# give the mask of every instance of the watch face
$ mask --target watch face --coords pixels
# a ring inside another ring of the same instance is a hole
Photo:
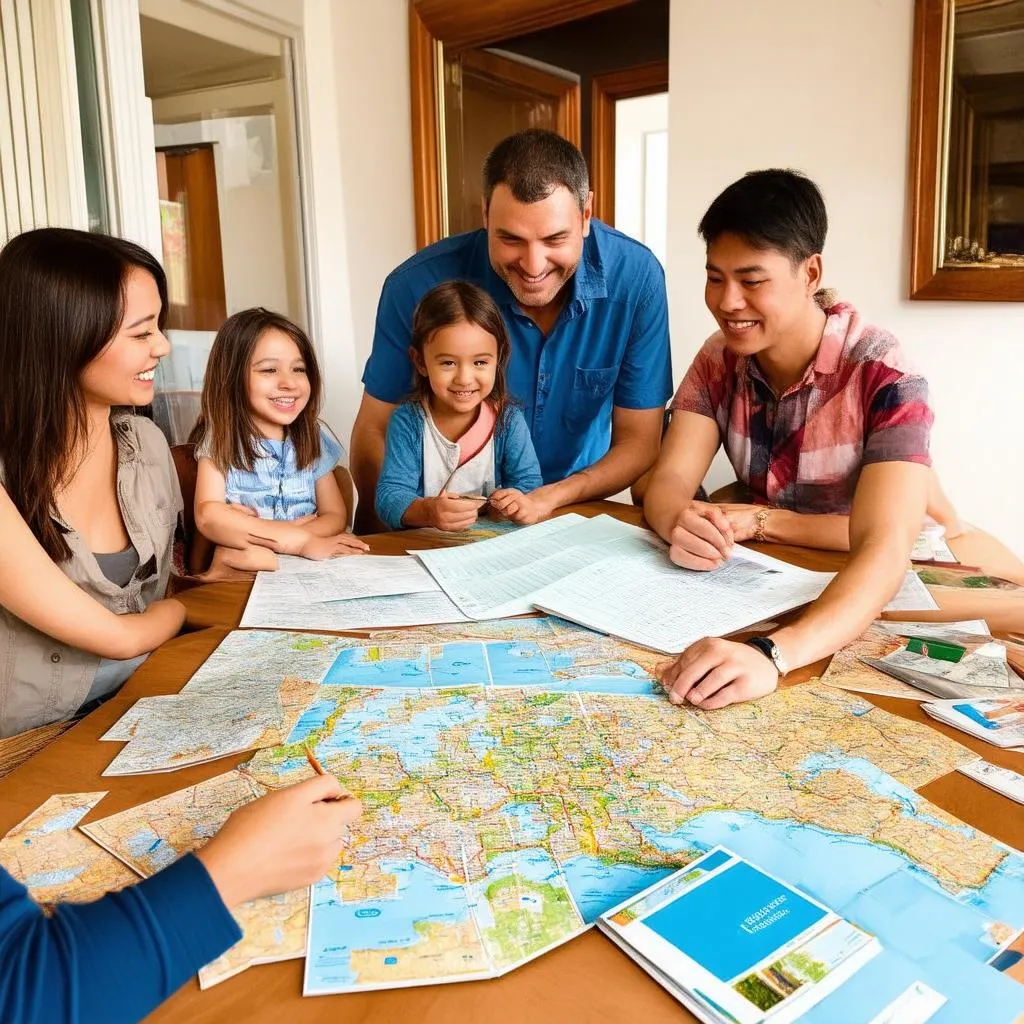
[[[786,675],[788,671],[788,666],[779,648],[775,643],[770,641],[771,645],[771,654],[772,660],[776,667],[781,677]]]

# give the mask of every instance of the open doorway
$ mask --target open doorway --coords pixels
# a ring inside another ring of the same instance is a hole
[[[195,421],[210,344],[225,318],[239,310],[260,304],[304,324],[306,312],[303,233],[289,39],[180,0],[139,0],[144,82],[153,113],[163,262],[168,274],[170,357],[162,361],[153,414],[172,444],[183,442]]]
[[[482,14],[451,5],[445,16],[434,21],[435,37],[418,19],[414,0],[412,63],[414,90],[414,169],[417,191],[418,245],[480,226],[480,168],[485,154],[498,139],[527,126],[547,127],[557,131],[581,147],[590,168],[597,217],[648,244],[664,263],[665,209],[667,202],[667,124],[669,0],[632,0],[575,5],[589,15],[565,21],[563,5],[544,3],[522,4],[522,18],[507,14],[505,25],[538,24],[538,30],[511,34]],[[417,105],[417,80],[426,89],[426,57],[438,60],[443,86],[433,111]],[[431,132],[436,117],[436,138]]]

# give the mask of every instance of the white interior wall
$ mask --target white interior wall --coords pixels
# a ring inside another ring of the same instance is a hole
[[[936,417],[932,446],[935,463],[948,493],[966,519],[991,531],[1021,554],[1024,550],[1024,479],[1019,472],[1020,405],[1019,384],[1024,368],[1024,303],[910,302],[907,298],[908,237],[907,182],[913,0],[789,0],[783,5],[734,0],[673,0],[670,36],[670,117],[669,292],[675,373],[678,380],[714,324],[702,301],[704,252],[695,232],[699,219],[716,193],[748,170],[776,166],[798,168],[811,176],[825,191],[831,225],[824,255],[825,282],[858,306],[867,318],[891,330],[928,378]]]
[[[615,105],[615,225],[617,229],[645,243],[655,254],[662,264],[666,264],[667,236],[667,165],[668,93],[658,93],[618,101]]]

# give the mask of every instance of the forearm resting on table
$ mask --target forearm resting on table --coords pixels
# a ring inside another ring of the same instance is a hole
[[[184,607],[177,601],[158,600],[146,612],[119,615],[107,609],[72,581],[48,556],[13,506],[7,493],[0,487],[0,533],[5,541],[0,546],[0,606],[29,625],[59,642],[102,657],[123,660],[151,651],[178,632],[184,620]]]
[[[608,497],[627,488],[650,467],[657,452],[656,444],[653,448],[648,439],[631,437],[613,443],[606,454],[594,464],[560,481],[545,485],[531,493],[535,499],[550,506],[552,510],[571,504]]]
[[[803,546],[823,550],[848,551],[850,547],[849,532],[849,516],[836,514],[806,514],[779,508],[768,508],[763,531],[768,542]]]
[[[927,485],[927,468],[909,463],[870,464],[862,472],[854,498],[849,522],[851,554],[845,566],[821,595],[797,621],[771,635],[792,668],[803,666],[831,654],[860,635],[897,591],[905,574],[911,549],[924,515]]]
[[[287,554],[296,552],[313,531],[304,526],[298,526],[289,522],[260,519],[216,501],[201,502],[196,509],[196,525],[199,531],[213,543],[227,547],[238,549],[254,546],[264,547],[279,553]],[[315,536],[325,536],[318,532]]]

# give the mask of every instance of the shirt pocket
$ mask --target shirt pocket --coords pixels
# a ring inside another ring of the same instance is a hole
[[[573,433],[582,433],[598,418],[618,377],[619,366],[604,368],[588,368],[576,367],[573,386],[566,409],[564,419],[566,427]]]

